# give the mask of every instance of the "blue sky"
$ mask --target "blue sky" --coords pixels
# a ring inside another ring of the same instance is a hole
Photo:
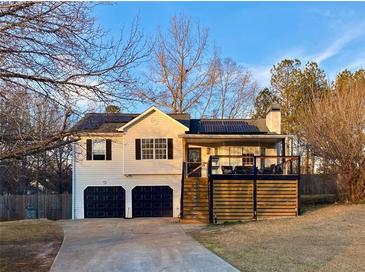
[[[188,15],[195,21],[208,28],[211,42],[218,46],[223,57],[230,57],[250,69],[260,86],[265,86],[269,85],[270,75],[269,70],[274,64],[285,58],[298,58],[304,63],[310,60],[317,61],[327,74],[331,81],[339,71],[347,68],[353,70],[365,67],[365,2],[118,2],[112,5],[101,5],[94,10],[97,23],[109,31],[111,36],[117,35],[123,26],[128,27],[137,14],[141,28],[146,35],[153,35],[158,27],[162,29],[167,27],[172,16],[181,13]]]

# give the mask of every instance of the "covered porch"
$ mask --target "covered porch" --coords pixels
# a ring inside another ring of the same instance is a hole
[[[292,156],[288,149],[288,135],[273,135],[266,134],[254,135],[190,135],[186,134],[183,139],[185,156],[183,169],[181,201],[181,218],[185,220],[198,220],[211,223],[242,220],[255,220],[268,217],[289,216],[297,216],[299,212],[299,199],[298,184],[300,176],[300,157]],[[285,153],[289,151],[290,157]]]
[[[248,175],[259,174],[286,175],[298,173],[298,158],[291,155],[289,147],[289,142],[290,136],[286,135],[208,135],[186,134],[183,136],[184,162],[184,177],[208,177],[209,171],[211,175]]]

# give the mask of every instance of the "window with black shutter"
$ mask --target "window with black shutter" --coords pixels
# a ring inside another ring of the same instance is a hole
[[[141,139],[135,139],[135,159],[137,160],[141,160]]]
[[[105,160],[106,158],[106,141],[101,139],[97,139],[92,141],[92,150],[93,160]]]
[[[136,160],[154,160],[173,159],[173,138],[144,138],[142,139],[135,139],[135,150]]]
[[[107,139],[106,142],[106,160],[112,160],[112,141],[109,139]]]
[[[91,139],[87,139],[86,141],[86,145],[87,149],[86,148],[87,153],[86,158],[88,160],[92,160],[92,141]]]
[[[112,142],[110,139],[104,140],[106,139],[97,139],[91,140],[93,139],[87,139],[86,142],[86,160],[111,160],[112,158]]]
[[[168,159],[173,159],[173,140],[174,139],[170,138],[168,140]]]

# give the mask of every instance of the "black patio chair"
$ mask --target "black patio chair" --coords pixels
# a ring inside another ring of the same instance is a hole
[[[269,167],[265,167],[267,168],[262,169],[262,174],[274,174],[275,164],[273,164]]]
[[[235,166],[234,171],[235,174],[246,174],[245,171],[244,166]]]
[[[233,167],[231,166],[222,166],[222,173],[225,174],[233,174]]]

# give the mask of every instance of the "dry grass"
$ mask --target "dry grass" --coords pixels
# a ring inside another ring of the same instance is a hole
[[[309,209],[301,216],[294,218],[267,220],[230,225],[213,225],[204,230],[194,233],[193,236],[210,249],[242,271],[365,271],[365,204],[356,205],[334,205]]]
[[[20,221],[0,222],[0,271],[49,271],[54,259],[57,254],[63,240],[63,229],[55,222],[47,220],[22,220]]]

